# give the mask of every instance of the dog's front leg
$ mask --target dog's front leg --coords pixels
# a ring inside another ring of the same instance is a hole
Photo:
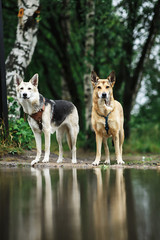
[[[102,140],[102,136],[100,134],[96,133],[96,147],[97,149],[96,154],[96,158],[94,162],[91,164],[97,166],[97,164],[98,166],[101,158],[101,152]]]
[[[105,154],[106,155],[105,164],[110,164],[110,157],[109,150],[107,142],[107,139],[103,138],[103,142],[104,146]]]
[[[34,159],[31,163],[31,167],[32,166],[38,162],[39,162],[39,160],[41,156],[41,132],[37,132],[33,131],[35,138],[36,143],[37,153],[35,160]]]
[[[42,162],[45,163],[45,162],[49,162],[50,148],[50,138],[51,134],[49,130],[45,130],[44,132],[45,140],[45,154],[44,158]]]
[[[119,135],[118,133],[115,137],[114,135],[113,142],[114,140],[115,152],[116,156],[117,164],[124,164],[124,160],[123,162],[120,149],[119,142]]]

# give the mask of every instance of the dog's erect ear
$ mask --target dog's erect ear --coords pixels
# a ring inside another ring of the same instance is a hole
[[[97,83],[99,78],[94,70],[92,70],[91,75],[91,81],[94,88],[96,84]]]
[[[18,74],[15,74],[14,78],[15,82],[17,85],[18,87],[20,85],[23,80]]]
[[[33,85],[36,87],[38,86],[38,74],[35,74],[31,79],[30,81],[32,84]]]
[[[108,78],[109,82],[110,82],[112,87],[113,87],[116,81],[116,79],[115,72],[113,71],[109,74]]]

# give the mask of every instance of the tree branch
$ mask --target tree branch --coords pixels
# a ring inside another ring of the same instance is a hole
[[[158,0],[156,4],[155,3],[154,11],[154,15],[152,20],[150,26],[148,37],[146,41],[142,50],[142,53],[136,68],[135,69],[134,74],[132,78],[131,90],[133,91],[135,96],[133,97],[135,98],[138,91],[138,89],[136,89],[138,83],[141,82],[142,78],[142,73],[145,62],[150,53],[152,47],[154,43],[154,41],[158,31],[158,24],[157,24],[160,18],[160,1]]]

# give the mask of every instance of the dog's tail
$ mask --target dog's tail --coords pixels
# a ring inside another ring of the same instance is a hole
[[[67,142],[70,150],[72,150],[72,142],[70,133],[68,128],[67,127],[66,134]]]

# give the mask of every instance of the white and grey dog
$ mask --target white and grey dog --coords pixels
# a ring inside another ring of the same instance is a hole
[[[41,155],[41,134],[43,130],[45,138],[45,153],[44,158],[42,162],[49,162],[50,148],[50,136],[56,131],[56,136],[59,146],[59,157],[57,161],[59,163],[63,161],[63,157],[62,138],[64,133],[66,133],[67,139],[68,144],[72,152],[72,163],[77,163],[76,154],[76,145],[77,137],[79,130],[79,123],[78,125],[79,120],[78,113],[76,107],[71,102],[63,100],[51,100],[47,99],[41,95],[38,91],[38,74],[35,74],[29,82],[24,82],[20,76],[16,75],[15,76],[17,96],[18,100],[22,107],[24,112],[28,115],[28,121],[31,128],[34,134],[36,142],[37,152],[36,158],[31,163],[32,166],[38,162],[39,162]]]

